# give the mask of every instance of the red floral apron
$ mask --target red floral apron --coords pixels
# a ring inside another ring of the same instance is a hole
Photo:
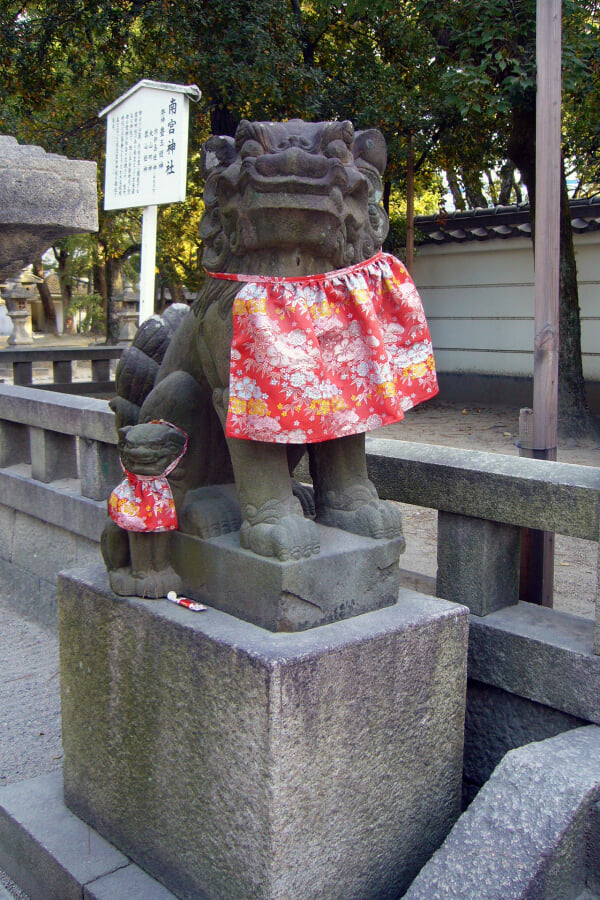
[[[245,282],[234,300],[228,413],[226,427],[226,436],[274,443],[311,443],[364,432],[401,420],[405,411],[438,393],[430,335],[419,295],[403,264],[391,255],[380,253],[363,263],[330,273],[297,278],[259,277],[225,273],[208,273],[211,277]]]
[[[110,517],[123,529],[136,532],[165,532],[178,529],[178,521],[172,492],[167,477],[176,467],[187,450],[188,437],[182,430],[161,419],[160,424],[168,425],[185,436],[185,445],[180,455],[159,476],[143,476],[129,471],[122,465],[126,477],[112,492],[109,499],[108,508]]]

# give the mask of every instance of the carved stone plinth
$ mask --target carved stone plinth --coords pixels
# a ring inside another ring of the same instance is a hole
[[[26,325],[31,324],[31,314],[29,309],[17,309],[7,313],[13,324],[13,330],[7,340],[7,345],[20,345],[33,343],[33,338]]]
[[[287,562],[259,556],[240,547],[239,531],[204,541],[178,532],[173,536],[172,561],[188,595],[270,631],[299,631],[396,604],[400,582],[399,557],[404,548],[404,539],[377,540],[318,525],[320,549],[319,555]]]
[[[182,900],[233,898],[240,900],[390,899],[400,897],[454,823],[460,808],[468,617],[466,608],[402,590],[397,605],[296,634],[274,634],[214,609],[195,614],[167,602],[121,599],[108,590],[106,573],[97,567],[61,575],[59,607],[65,796],[66,806]]]

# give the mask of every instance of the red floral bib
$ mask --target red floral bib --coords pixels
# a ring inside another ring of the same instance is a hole
[[[405,411],[438,392],[430,335],[419,295],[403,264],[391,255],[380,253],[363,263],[327,274],[297,278],[258,277],[223,273],[209,273],[212,277],[245,282],[234,300],[227,436],[267,442],[288,443],[311,443],[367,431],[401,420]]]
[[[108,504],[109,516],[124,530],[138,532],[165,532],[177,529],[178,523],[175,505],[171,489],[167,477],[175,468],[187,450],[189,436],[185,435],[185,444],[181,453],[165,470],[161,475],[145,476],[128,471],[122,466],[125,477],[111,493]],[[168,423],[161,421],[184,434],[182,430]]]

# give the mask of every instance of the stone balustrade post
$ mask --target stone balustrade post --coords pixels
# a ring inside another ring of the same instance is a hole
[[[436,592],[440,597],[467,605],[472,613],[479,616],[484,616],[498,609],[516,604],[519,598],[520,541],[521,529],[517,526],[480,519],[474,517],[439,511],[438,516],[438,564]]]
[[[117,483],[122,480],[123,475],[116,446],[87,438],[79,438],[79,465],[82,495],[94,500],[106,500]]]
[[[27,464],[31,462],[29,433],[28,427],[24,424],[7,420],[0,420],[0,468],[11,466],[20,463],[25,463]]]
[[[54,383],[72,383],[72,367],[71,360],[53,360],[53,379]]]
[[[36,427],[30,425],[30,442],[32,473],[32,479],[47,483],[63,478],[77,478],[78,473],[76,443],[75,435],[64,434]]]
[[[92,382],[106,382],[110,380],[110,359],[93,359],[91,362]]]
[[[15,386],[27,386],[32,384],[33,376],[33,371],[32,362],[30,361],[13,361],[13,381]]]

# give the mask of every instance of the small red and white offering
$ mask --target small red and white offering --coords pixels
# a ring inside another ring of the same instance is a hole
[[[166,594],[169,601],[195,612],[205,611],[208,608],[204,605],[182,596],[178,596],[175,591],[170,591]]]

